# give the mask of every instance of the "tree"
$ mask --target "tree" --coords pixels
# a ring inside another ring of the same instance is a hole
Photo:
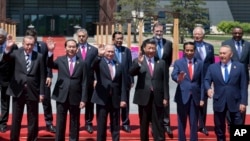
[[[171,11],[179,13],[179,18],[180,34],[182,42],[184,41],[184,37],[188,34],[191,33],[195,26],[200,25],[205,26],[203,27],[209,26],[208,11],[206,8],[203,8],[205,4],[206,4],[204,0],[170,0],[171,5],[167,7],[171,7]]]
[[[128,19],[133,19],[133,28],[134,38],[134,42],[138,42],[136,40],[136,36],[138,27],[138,23],[139,23],[137,19],[132,17],[131,11],[135,10],[135,11],[139,12],[143,11],[144,13],[144,20],[149,20],[151,19],[151,15],[156,14],[156,8],[157,0],[118,0],[117,6],[118,4],[118,10],[114,14],[115,21],[119,21],[121,24],[126,23]],[[124,28],[126,28],[125,26]]]

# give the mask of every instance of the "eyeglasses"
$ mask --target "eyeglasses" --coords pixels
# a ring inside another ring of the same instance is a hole
[[[78,35],[78,37],[86,37],[83,35]]]

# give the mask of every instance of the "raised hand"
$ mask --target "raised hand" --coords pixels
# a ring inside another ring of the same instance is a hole
[[[47,42],[46,40],[47,46],[49,51],[53,52],[55,48],[56,44],[53,39],[52,37],[48,37]]]
[[[104,44],[100,44],[98,47],[98,56],[104,56],[105,50],[105,45]]]
[[[138,58],[138,63],[141,64],[142,64],[142,63],[144,59],[144,54],[143,56],[142,52],[140,52]]]
[[[6,50],[9,51],[10,51],[12,47],[15,43],[14,39],[13,41],[13,36],[9,34],[8,36],[7,34],[6,43]]]

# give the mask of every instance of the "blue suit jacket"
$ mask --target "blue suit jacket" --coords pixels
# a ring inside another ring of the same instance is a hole
[[[202,62],[197,59],[194,58],[194,68],[193,79],[191,80],[189,76],[188,67],[187,61],[185,57],[175,61],[173,71],[171,75],[173,81],[177,82],[178,84],[176,89],[175,98],[174,97],[175,102],[180,103],[186,104],[188,101],[190,97],[190,94],[192,94],[194,100],[196,105],[198,106],[201,99],[202,100],[204,98],[204,94],[202,76]],[[182,70],[184,73],[185,71],[186,75],[183,81],[179,83],[177,81],[178,76]]]
[[[211,88],[211,83],[213,82],[214,89],[213,102],[213,107],[214,111],[221,112],[225,109],[225,106],[227,106],[229,111],[231,112],[235,112],[239,111],[239,104],[242,104],[247,105],[248,94],[247,89],[247,79],[246,74],[244,70],[244,65],[238,62],[232,60],[232,64],[228,82],[224,82],[223,75],[221,71],[221,63],[216,63],[209,66],[205,79],[205,89],[207,90]]]

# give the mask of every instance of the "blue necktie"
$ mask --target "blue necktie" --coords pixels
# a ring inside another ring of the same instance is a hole
[[[237,41],[237,49],[238,55],[240,58],[241,54],[241,46],[240,41]]]
[[[224,80],[227,84],[229,78],[229,74],[228,70],[227,65],[224,65],[224,69],[225,67],[224,72]]]
[[[158,42],[158,50],[157,48],[159,58],[161,59],[162,57],[161,48],[162,48],[160,40]]]
[[[116,48],[116,55],[120,63],[121,63],[121,53],[120,48]]]

